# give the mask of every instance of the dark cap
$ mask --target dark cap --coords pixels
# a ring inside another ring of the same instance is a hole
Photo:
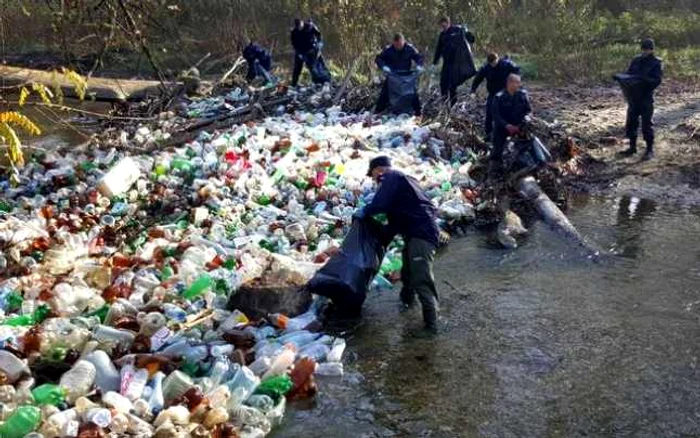
[[[368,168],[367,176],[371,176],[372,172],[375,168],[382,167],[391,167],[391,162],[388,156],[379,156],[372,159],[369,164],[369,170]]]
[[[655,46],[654,41],[653,39],[648,38],[641,41],[641,49],[644,50],[654,50]]]

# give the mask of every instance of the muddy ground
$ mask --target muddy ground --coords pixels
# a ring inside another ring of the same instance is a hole
[[[700,195],[697,190],[700,185],[700,87],[673,83],[662,85],[657,94],[655,108],[656,158],[648,162],[641,162],[642,153],[626,159],[617,155],[628,146],[624,131],[626,104],[620,90],[614,86],[551,88],[536,86],[530,88],[533,110],[536,115],[550,122],[562,122],[569,134],[576,138],[580,147],[582,171],[579,175],[567,178],[571,186],[593,192],[618,192],[679,203],[697,205],[700,201]],[[643,152],[644,146],[640,133],[639,147]]]

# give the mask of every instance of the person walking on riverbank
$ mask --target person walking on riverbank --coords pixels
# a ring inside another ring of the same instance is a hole
[[[370,161],[368,174],[378,185],[378,190],[370,203],[355,212],[354,218],[362,219],[380,214],[386,214],[389,222],[388,227],[391,235],[402,235],[405,245],[402,256],[402,266],[401,277],[403,285],[400,296],[403,308],[408,309],[414,305],[416,294],[422,306],[423,319],[427,330],[433,333],[437,331],[438,311],[438,300],[433,273],[433,266],[436,249],[439,243],[440,234],[436,221],[437,209],[423,191],[415,179],[399,171],[393,169],[389,157],[379,156]]]

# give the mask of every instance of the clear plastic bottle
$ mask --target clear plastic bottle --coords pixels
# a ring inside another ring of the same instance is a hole
[[[315,371],[315,374],[321,376],[338,377],[344,375],[344,368],[342,363],[338,362],[327,362],[318,364]]]
[[[93,364],[96,370],[95,385],[104,393],[111,391],[120,391],[121,376],[108,355],[103,350],[95,350],[85,356],[85,360]]]
[[[294,359],[296,354],[296,349],[293,344],[287,344],[282,352],[273,360],[269,369],[263,374],[262,378],[263,380],[268,378],[285,374],[289,367],[294,363]]]
[[[165,377],[164,373],[159,371],[153,376],[151,385],[153,389],[150,397],[148,401],[148,405],[150,413],[154,415],[161,411],[164,407],[165,402],[163,392],[163,381]]]
[[[344,352],[346,348],[346,343],[345,339],[341,338],[336,338],[333,343],[329,352],[326,358],[327,362],[340,362],[342,358]]]
[[[96,376],[96,369],[93,364],[85,360],[78,360],[71,369],[62,375],[59,383],[66,391],[66,400],[70,403],[74,403],[77,398],[86,395],[92,387]]]

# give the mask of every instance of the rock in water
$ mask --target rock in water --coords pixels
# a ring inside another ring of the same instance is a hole
[[[517,248],[517,243],[515,236],[526,234],[527,230],[522,224],[521,218],[511,210],[507,210],[505,213],[503,218],[499,224],[497,230],[497,238],[499,242],[504,247],[508,249],[513,249]]]

